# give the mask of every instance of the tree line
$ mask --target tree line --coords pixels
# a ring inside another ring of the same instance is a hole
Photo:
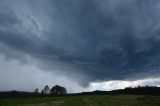
[[[67,92],[66,88],[59,85],[56,85],[54,86],[50,89],[48,85],[46,85],[42,90],[40,93],[43,94],[51,94],[56,95],[63,94],[67,94]],[[34,92],[36,93],[34,94],[39,94],[39,91],[37,87]]]

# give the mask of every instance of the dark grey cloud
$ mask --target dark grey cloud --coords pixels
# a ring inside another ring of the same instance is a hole
[[[58,70],[58,72],[70,77],[74,78],[83,84],[87,84],[91,81],[99,80],[118,79],[124,79],[141,73],[144,77],[150,77],[159,74],[160,52],[159,48],[160,40],[159,32],[160,26],[159,20],[160,18],[159,12],[160,6],[160,2],[157,0],[134,0],[130,1],[126,0],[73,0],[66,1],[64,0],[28,1],[22,1],[18,0],[12,3],[2,0],[0,4],[0,47],[2,47],[0,52],[8,57],[25,61],[25,55],[28,55],[36,59],[39,63],[41,68],[53,71]],[[81,74],[82,77],[76,77]]]

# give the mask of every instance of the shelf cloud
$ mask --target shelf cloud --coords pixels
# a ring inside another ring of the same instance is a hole
[[[30,64],[39,69],[43,73],[54,73],[49,76],[59,76],[59,78],[64,77],[70,80],[70,83],[76,84],[80,87],[86,87],[93,82],[98,81],[123,80],[132,81],[150,78],[157,78],[160,74],[160,48],[160,17],[159,13],[160,5],[160,0],[134,0],[130,1],[126,0],[71,0],[68,1],[64,0],[16,0],[12,1],[6,0],[0,0],[0,55],[5,58],[1,63],[2,64],[8,61],[8,66],[6,65],[0,67],[0,74],[4,73],[10,65],[9,62],[15,60],[26,66]],[[39,71],[29,71],[31,76],[33,77],[35,73],[39,74]],[[8,73],[13,73],[10,71],[2,76],[8,76]],[[15,73],[22,73],[20,69]],[[4,80],[4,77],[1,77],[0,80]],[[17,69],[13,67],[12,71]],[[28,73],[26,68],[26,72]]]

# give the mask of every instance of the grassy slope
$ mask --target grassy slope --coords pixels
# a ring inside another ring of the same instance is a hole
[[[24,106],[21,104],[40,104],[35,106],[38,106],[73,106],[160,106],[160,96],[145,96],[127,95],[115,95],[117,96],[111,95],[87,95],[85,96],[78,96],[60,97],[51,97],[39,98],[35,98],[17,99],[1,99],[0,102],[0,106]],[[35,105],[24,105],[27,106],[33,106]]]

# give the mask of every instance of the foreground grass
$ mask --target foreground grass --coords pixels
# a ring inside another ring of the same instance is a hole
[[[34,98],[16,99],[1,99],[0,102],[0,106],[160,106],[160,96],[148,96],[126,95],[88,95],[84,96],[77,96],[59,97],[52,97],[38,98]]]

